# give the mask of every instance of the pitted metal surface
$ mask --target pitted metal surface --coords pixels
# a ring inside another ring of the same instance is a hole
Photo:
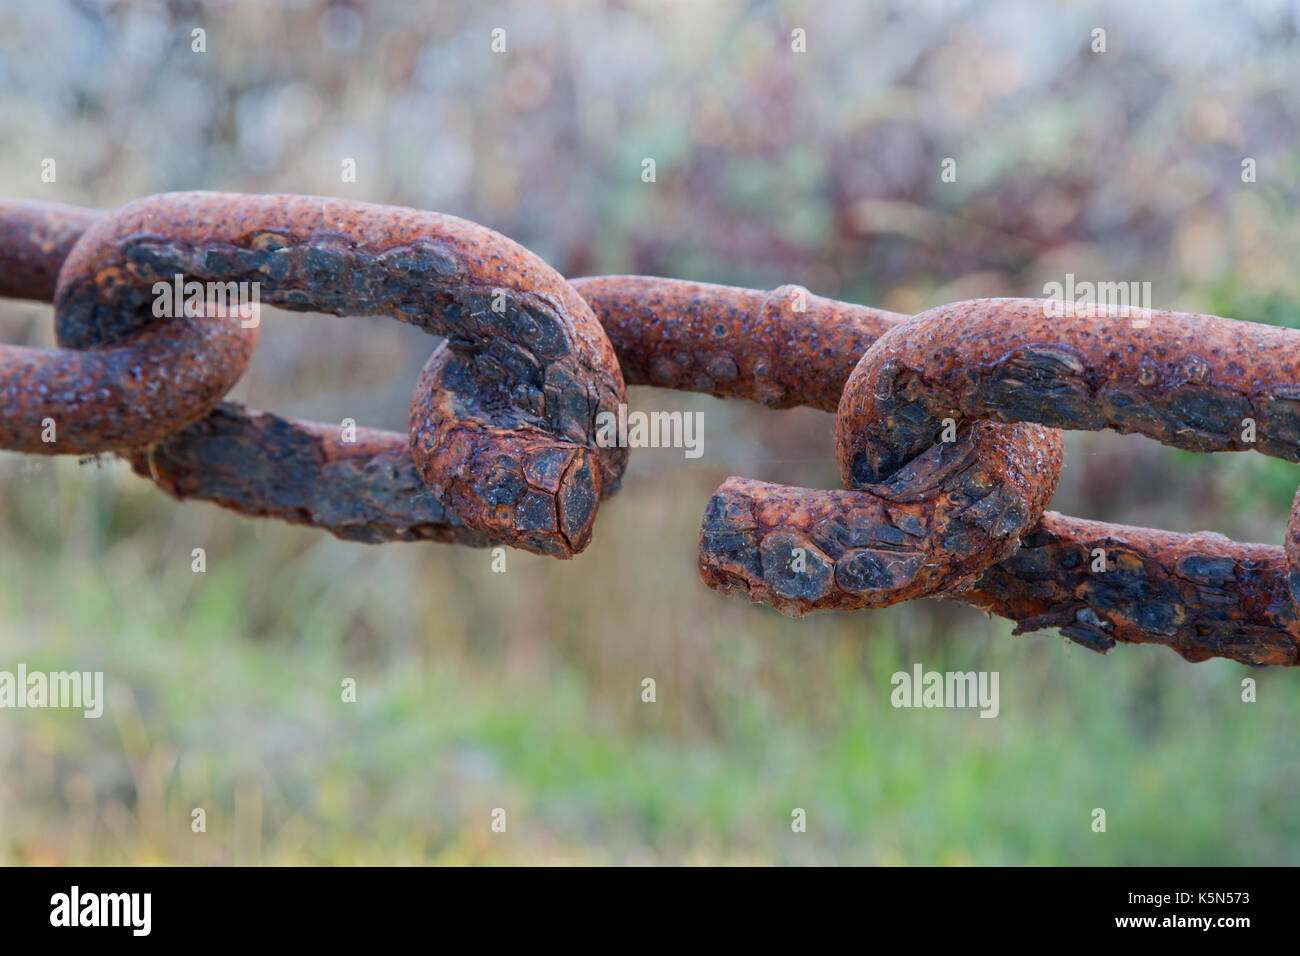
[[[565,280],[529,251],[482,226],[435,213],[316,197],[177,193],[141,199],[111,213],[38,203],[0,203],[0,295],[53,302],[60,350],[0,346],[0,447],[42,454],[119,452],[135,470],[178,497],[207,500],[249,515],[311,524],[353,541],[427,540],[475,546],[503,543],[561,557],[573,557],[590,541],[598,502],[618,488],[628,449],[596,441],[596,417],[623,404],[625,382],[837,411],[837,453],[845,490],[802,489],[730,477],[704,508],[699,565],[704,582],[796,616],[813,610],[872,608],[931,594],[957,599],[1017,621],[1017,632],[1050,627],[1099,652],[1124,642],[1165,644],[1191,661],[1221,656],[1260,666],[1300,664],[1297,598],[1300,518],[1293,509],[1284,548],[1087,521],[1045,511],[1061,470],[1061,428],[1131,431],[1192,451],[1249,450],[1300,461],[1300,332],[1209,316],[1162,312],[1052,310],[1041,300],[976,300],[906,316],[818,297],[795,285],[768,292],[633,275]],[[423,369],[412,398],[408,434],[294,421],[221,400],[245,368],[257,331],[220,308],[159,318],[155,286],[178,278],[201,283],[257,282],[261,302],[299,311],[389,315],[446,338]]]

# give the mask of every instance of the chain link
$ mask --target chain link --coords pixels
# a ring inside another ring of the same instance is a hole
[[[1132,432],[1195,451],[1248,450],[1300,461],[1300,333],[1216,317],[1134,309],[1049,312],[1043,300],[997,299],[957,303],[911,317],[822,298],[794,285],[768,292],[646,277],[565,279],[525,248],[482,226],[442,214],[318,197],[176,193],[140,199],[110,213],[42,203],[0,202],[0,295],[53,302],[58,350],[0,346],[0,447],[37,454],[116,453],[172,495],[209,501],[245,514],[313,525],[354,541],[432,540],[480,547],[499,543],[567,559],[589,544],[599,501],[618,489],[628,449],[597,442],[596,421],[625,403],[625,385],[650,385],[836,412],[837,456],[846,490],[803,489],[732,477],[715,492],[704,511],[699,568],[706,583],[796,615],[819,609],[876,608],[927,595],[954,598],[1016,621],[1018,633],[1048,627],[1102,653],[1117,643],[1163,643],[1192,661],[1221,656],[1252,664],[1300,664],[1300,520],[1294,507],[1284,548],[1072,519],[1046,511],[1063,463],[1060,428]],[[348,315],[388,315],[442,337],[414,388],[407,434],[290,420],[223,400],[246,366],[258,337],[243,315],[211,306],[160,317],[155,288],[179,277],[187,283],[257,283],[262,302],[287,309]]]

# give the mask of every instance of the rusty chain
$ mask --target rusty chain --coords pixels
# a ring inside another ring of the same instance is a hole
[[[39,454],[117,454],[176,498],[206,500],[245,514],[309,524],[354,541],[432,540],[474,546],[502,544],[569,558],[588,545],[599,501],[617,490],[628,452],[596,441],[595,418],[625,402],[625,385],[639,384],[750,399],[775,408],[804,405],[835,412],[837,456],[846,490],[813,490],[729,477],[704,509],[699,566],[705,583],[795,615],[819,609],[875,608],[926,595],[953,598],[1014,620],[1017,633],[1050,627],[1102,653],[1117,643],[1163,643],[1193,662],[1219,656],[1257,665],[1300,664],[1300,495],[1282,548],[1080,520],[1046,511],[1062,464],[1061,428],[1129,432],[1195,451],[1248,450],[1300,461],[1300,332],[1215,317],[1134,309],[1048,317],[1040,300],[1000,299],[957,303],[911,317],[821,298],[793,285],[767,292],[648,277],[597,277],[568,281],[520,245],[480,225],[441,214],[320,197],[174,193],[138,200],[110,213],[45,203],[0,202],[0,296],[53,302],[58,349],[0,346],[0,448]],[[150,289],[178,275],[204,282],[257,281],[264,302],[287,309],[352,315],[388,315],[445,338],[423,368],[411,402],[408,434],[361,428],[345,442],[340,426],[289,420],[224,400],[252,355],[258,329],[219,309],[157,319]],[[1254,443],[1240,437],[1245,419],[1258,428]],[[41,439],[49,421],[57,423],[57,442]]]

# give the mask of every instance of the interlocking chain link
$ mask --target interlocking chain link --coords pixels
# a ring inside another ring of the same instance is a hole
[[[625,402],[625,385],[641,384],[745,398],[776,408],[804,405],[837,412],[837,455],[846,490],[814,490],[731,477],[711,496],[702,521],[699,570],[706,583],[796,615],[819,609],[875,608],[922,596],[952,597],[1017,621],[1017,632],[1050,627],[1103,653],[1118,642],[1165,644],[1192,661],[1222,656],[1253,664],[1300,664],[1297,582],[1286,555],[1300,556],[1300,522],[1293,508],[1286,549],[1080,520],[1044,511],[1060,476],[1062,428],[1135,432],[1191,450],[1252,450],[1300,460],[1300,333],[1215,317],[1131,309],[1049,315],[1042,300],[980,299],[910,317],[825,299],[792,285],[768,292],[646,277],[563,278],[526,249],[482,226],[442,214],[318,197],[175,193],[141,199],[110,213],[47,204],[0,202],[0,295],[53,302],[59,350],[0,346],[0,447],[39,454],[117,453],[175,497],[207,500],[243,513],[311,524],[354,541],[431,540],[475,546],[502,544],[569,558],[589,543],[599,501],[618,489],[628,450],[596,441],[596,421]],[[257,331],[220,308],[158,318],[153,287],[179,276],[202,283],[258,282],[263,302],[291,310],[394,317],[445,338],[419,375],[406,434],[363,428],[345,441],[339,426],[285,419],[222,399],[245,369]],[[1245,419],[1258,431],[1255,443],[1241,437]]]

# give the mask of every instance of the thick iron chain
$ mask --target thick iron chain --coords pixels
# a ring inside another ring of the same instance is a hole
[[[1300,333],[1210,316],[1139,310],[1047,317],[1041,300],[979,300],[908,317],[822,298],[792,285],[768,292],[645,277],[563,278],[526,249],[480,225],[440,214],[319,197],[178,193],[138,200],[110,213],[49,204],[0,203],[0,295],[54,302],[58,350],[0,346],[0,447],[40,454],[115,452],[176,497],[208,500],[243,513],[314,525],[355,541],[432,540],[477,546],[499,543],[569,558],[588,544],[599,500],[617,490],[628,452],[596,442],[595,421],[625,401],[625,382],[837,411],[837,453],[846,490],[813,490],[730,477],[711,497],[702,524],[699,567],[706,583],[796,615],[824,608],[874,608],[926,595],[952,597],[1017,621],[1017,632],[1050,627],[1099,652],[1121,642],[1165,644],[1192,661],[1218,656],[1255,664],[1300,664],[1297,585],[1286,556],[1300,557],[1300,521],[1293,512],[1284,549],[1073,519],[1045,511],[1060,473],[1062,428],[1115,429],[1192,450],[1253,450],[1300,460]],[[154,318],[152,287],[179,274],[198,282],[257,281],[263,301],[290,310],[396,317],[445,338],[424,368],[412,399],[408,435],[363,428],[347,442],[338,426],[285,419],[222,399],[246,367],[257,333],[227,313]],[[1255,444],[1239,437],[1246,418],[1258,429]],[[41,440],[48,420],[58,423],[58,441]]]

